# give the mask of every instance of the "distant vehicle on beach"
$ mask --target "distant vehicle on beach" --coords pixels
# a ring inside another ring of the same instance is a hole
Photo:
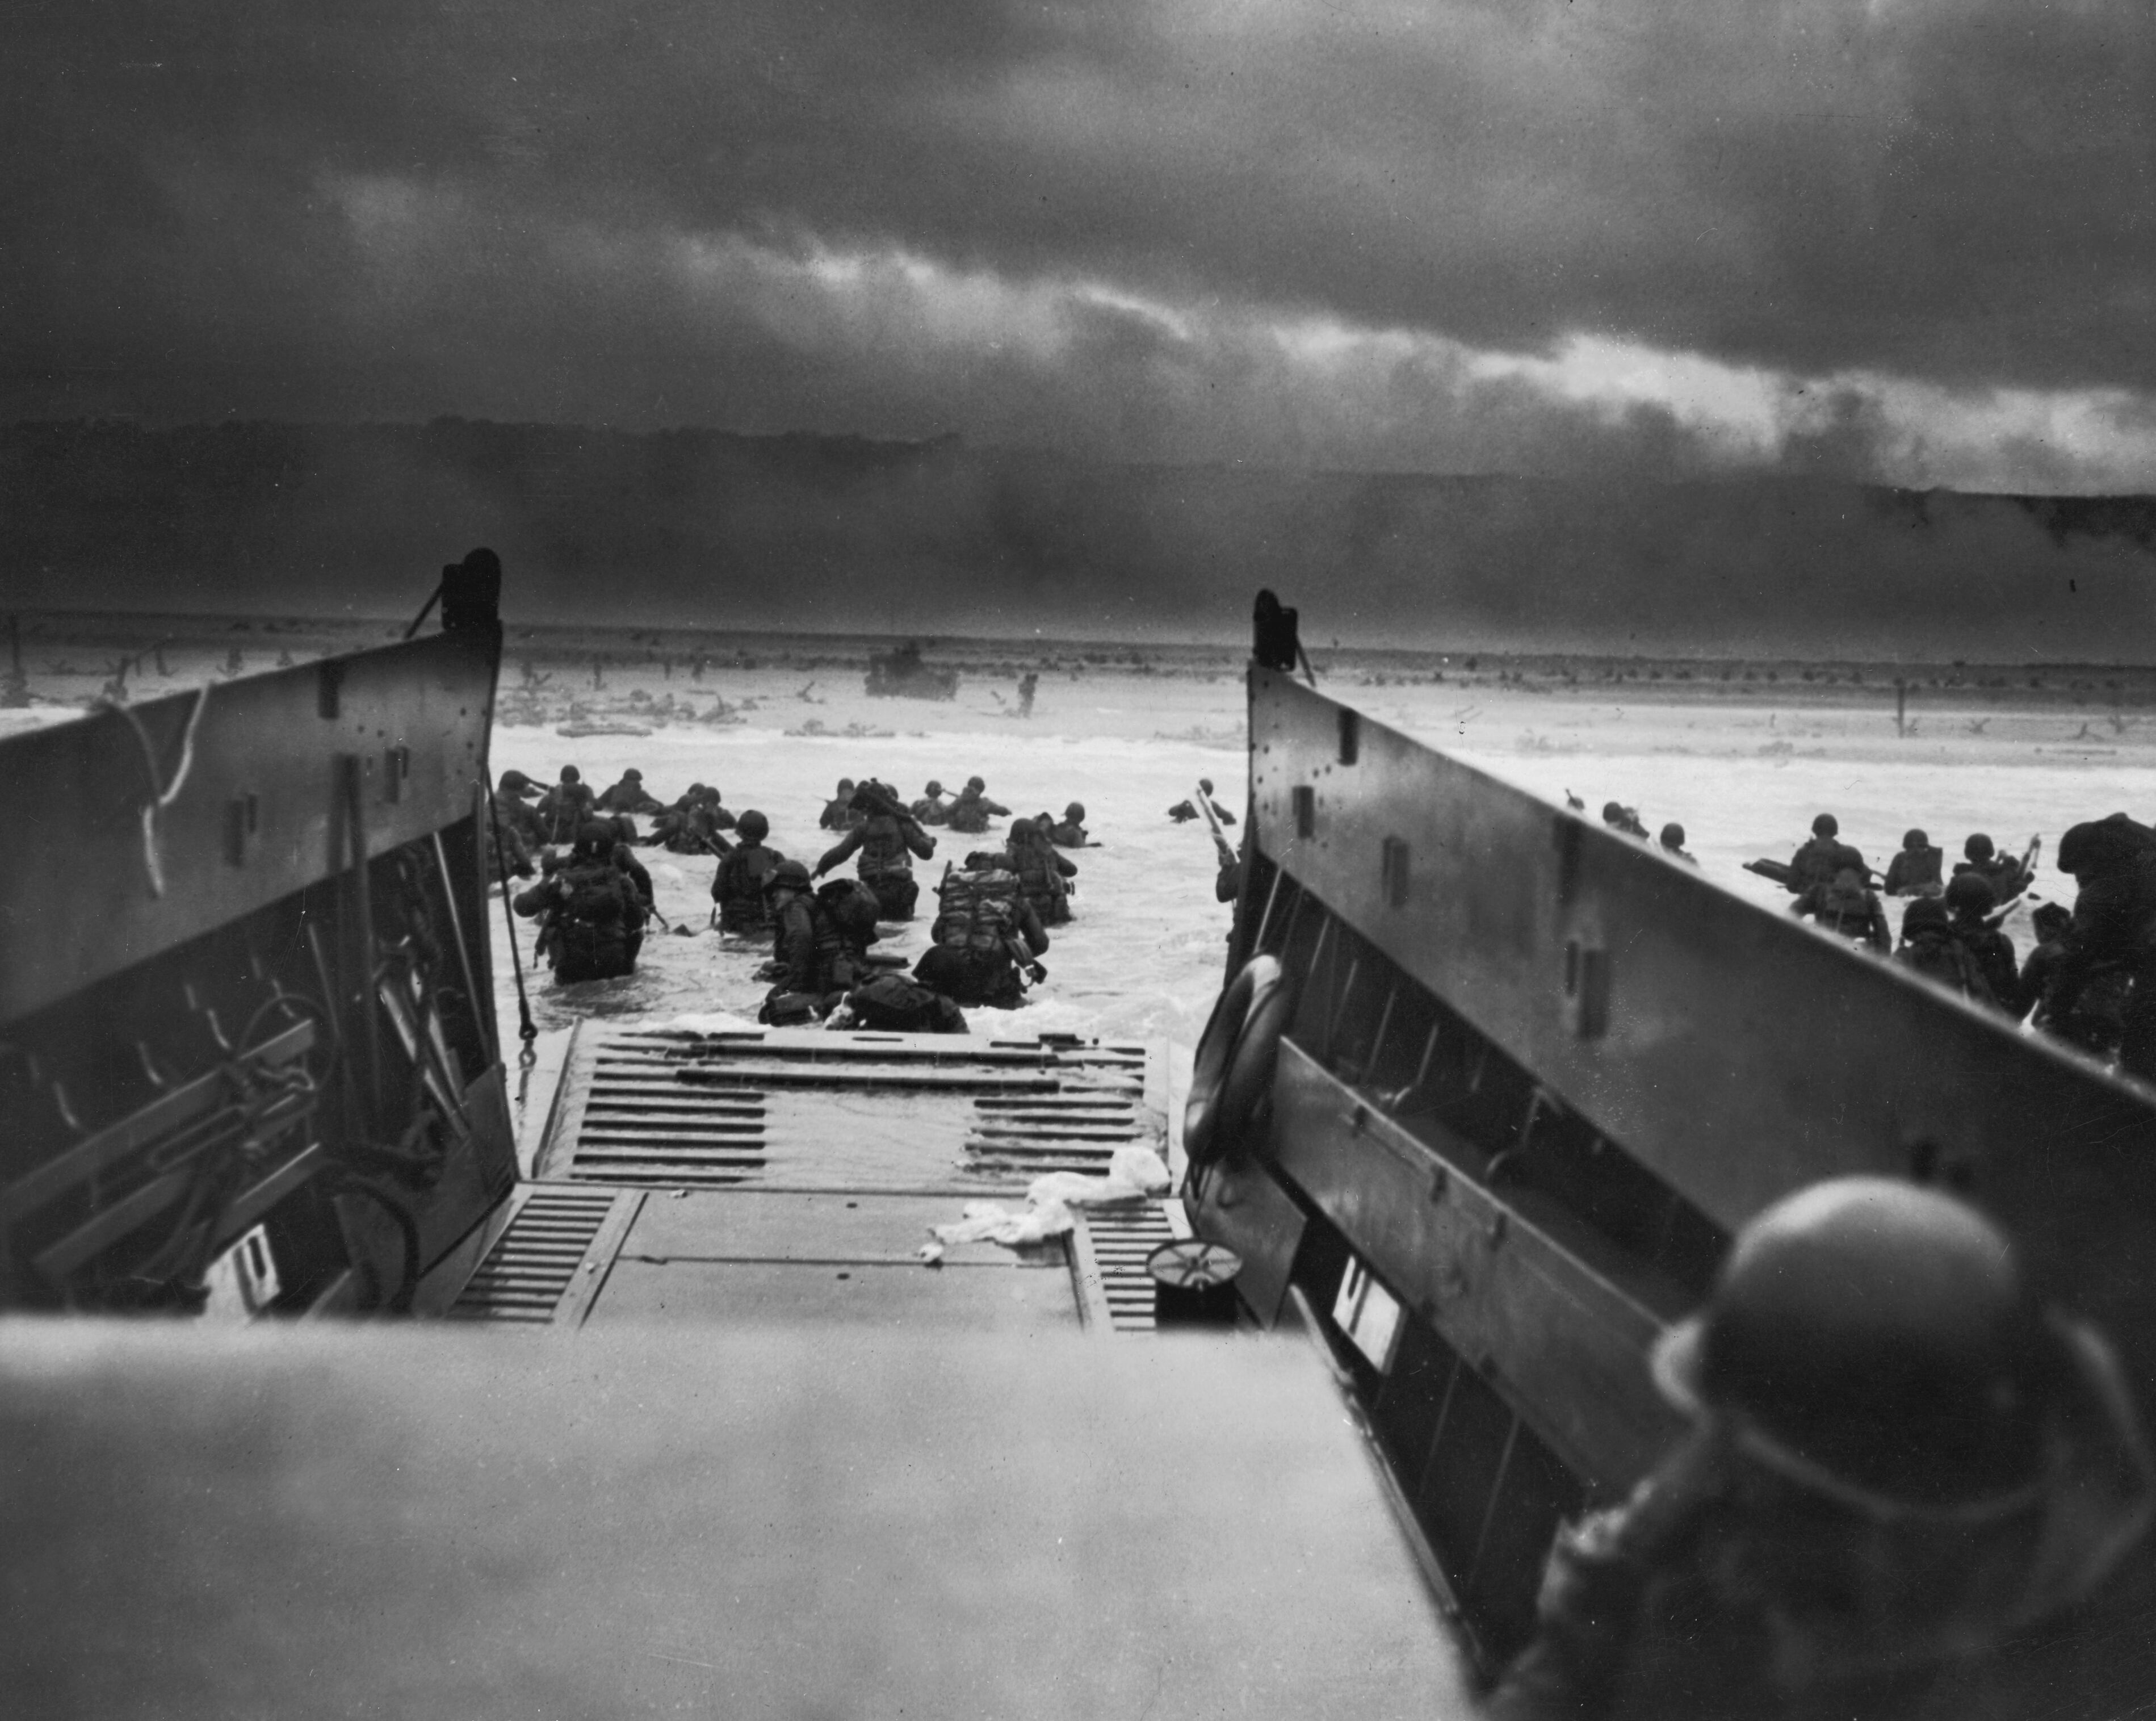
[[[872,655],[865,681],[865,692],[873,696],[906,697],[946,701],[954,698],[959,679],[956,668],[927,666],[922,660],[918,643],[909,642],[889,652]]]

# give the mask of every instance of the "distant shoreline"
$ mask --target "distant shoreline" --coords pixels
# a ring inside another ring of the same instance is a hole
[[[1892,709],[1900,685],[1913,712],[1947,701],[1957,708],[2097,711],[2156,707],[2156,665],[2056,662],[1976,663],[1324,646],[1311,652],[1320,678],[1349,691],[1435,686],[1575,701]],[[1240,644],[1064,638],[812,632],[760,629],[599,627],[556,623],[520,625],[511,621],[505,640],[504,694],[511,694],[524,673],[654,672],[686,697],[715,691],[726,675],[781,670],[830,676],[865,675],[870,655],[909,638],[919,642],[929,663],[948,665],[974,682],[1011,681],[1029,670],[1056,678],[1132,676],[1216,681],[1240,677],[1247,651]],[[157,692],[228,673],[251,673],[399,639],[408,622],[382,617],[269,617],[211,613],[50,609],[16,611],[24,671],[33,692],[55,704],[93,696],[124,657],[140,679],[162,649],[167,670]],[[5,635],[0,635],[0,673],[8,670]]]

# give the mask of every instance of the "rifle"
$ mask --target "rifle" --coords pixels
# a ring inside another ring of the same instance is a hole
[[[1194,796],[1194,803],[1199,809],[1209,827],[1216,850],[1224,866],[1235,864],[1238,858],[1232,845],[1227,840],[1213,809],[1210,797],[1200,790]]]
[[[2041,834],[2033,835],[2025,851],[2019,866],[2020,883],[2016,894],[2025,891],[2033,881],[2035,867],[2041,852],[2042,840]]]

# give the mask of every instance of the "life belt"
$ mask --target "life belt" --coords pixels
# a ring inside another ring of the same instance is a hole
[[[1202,1168],[1240,1148],[1260,1105],[1270,1090],[1280,1042],[1292,1015],[1292,1002],[1280,963],[1271,955],[1260,954],[1245,964],[1220,995],[1198,1045],[1184,1121],[1183,1147],[1193,1168]]]

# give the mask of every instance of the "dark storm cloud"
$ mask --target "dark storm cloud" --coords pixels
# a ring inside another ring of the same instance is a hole
[[[1867,372],[1969,390],[2156,386],[2156,12],[2138,0],[2040,8],[2017,3],[1564,4],[1021,5],[965,0],[729,5],[377,4],[18,7],[11,17],[0,120],[0,386],[15,410],[419,417],[435,413],[936,431],[1204,456],[1418,463],[1473,449],[1686,470],[1724,456],[1653,404],[1589,409],[1542,379],[1448,374],[1443,355],[1399,358],[1383,375],[1283,362],[1265,331],[1302,319],[1531,356],[1583,333],[1818,378]],[[1861,401],[1796,452],[1835,471],[1881,438]],[[918,263],[932,280],[834,279],[831,259],[855,268]],[[2030,447],[2073,480],[2087,451]],[[1147,304],[1066,296],[1093,283]]]

